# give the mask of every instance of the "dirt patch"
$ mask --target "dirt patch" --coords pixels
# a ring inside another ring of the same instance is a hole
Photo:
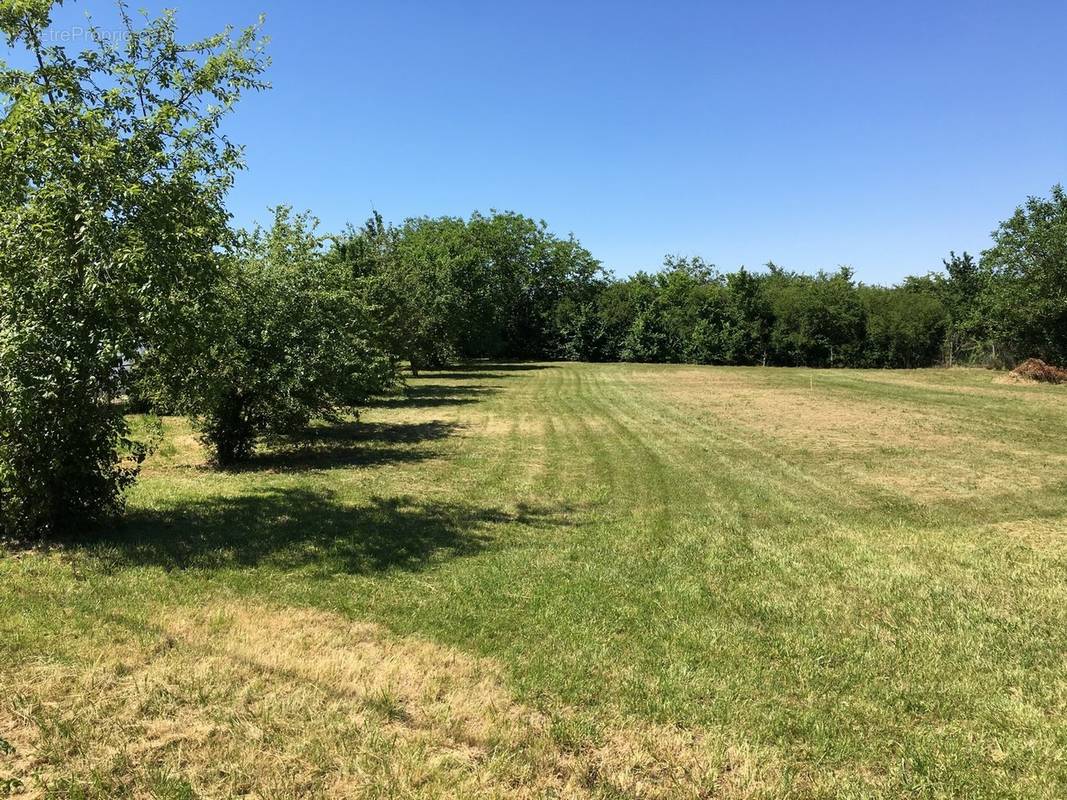
[[[100,795],[155,796],[184,785],[201,797],[260,796],[344,797],[383,796],[428,797],[752,797],[766,794],[769,765],[753,752],[703,732],[651,725],[629,719],[591,720],[566,709],[537,710],[515,701],[494,663],[414,638],[397,638],[378,626],[350,622],[331,614],[228,603],[201,610],[163,613],[154,636],[139,636],[83,668],[40,663],[26,668],[18,686],[8,686],[0,715],[0,735],[13,744],[16,754],[0,762],[0,778],[17,777],[12,797],[39,797],[62,786],[100,786]]]
[[[1000,374],[993,378],[992,383],[1000,385],[1037,385],[1038,382],[1031,379],[1018,376],[1011,372]]]

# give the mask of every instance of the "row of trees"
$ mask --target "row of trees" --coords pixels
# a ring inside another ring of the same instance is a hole
[[[353,275],[371,287],[368,297],[390,335],[390,350],[408,360],[415,371],[460,357],[497,357],[754,365],[884,367],[907,368],[965,363],[1002,366],[1032,355],[1056,362],[1067,360],[1067,195],[1056,185],[1048,198],[1032,198],[994,233],[994,244],[978,258],[951,253],[940,270],[887,287],[858,284],[849,268],[812,275],[789,271],[771,263],[764,270],[721,273],[701,259],[668,257],[660,270],[615,280],[574,238],[558,239],[541,224],[516,214],[411,220],[399,227],[386,226],[378,216],[334,240],[331,256],[351,265]]]
[[[177,42],[172,13],[137,25],[123,10],[125,36],[94,35],[91,47],[76,55],[43,43],[52,4],[47,0],[0,4],[0,26],[11,47],[22,46],[33,68],[0,70],[0,536],[29,536],[83,524],[116,511],[147,450],[128,433],[125,413],[129,400],[191,416],[220,466],[246,459],[264,436],[298,430],[314,417],[344,414],[402,382],[401,375],[472,357],[547,358],[746,364],[907,367],[1030,356],[1067,361],[1067,199],[1057,186],[1049,199],[1032,199],[1001,227],[982,259],[952,255],[942,271],[885,288],[857,284],[849,270],[807,276],[778,268],[722,274],[700,259],[669,258],[660,271],[615,280],[574,237],[556,237],[543,223],[515,213],[412,219],[394,227],[376,215],[362,226],[324,237],[311,217],[280,206],[269,229],[232,231],[223,200],[242,159],[218,126],[244,92],[261,89],[265,58],[257,26],[187,44]]]

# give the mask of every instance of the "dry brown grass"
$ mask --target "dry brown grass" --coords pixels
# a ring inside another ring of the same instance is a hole
[[[18,759],[4,766],[23,782],[15,797],[39,797],[68,781],[148,797],[165,776],[186,781],[200,797],[602,797],[753,797],[763,794],[770,765],[743,748],[695,732],[618,719],[591,723],[564,709],[544,713],[515,701],[495,665],[416,638],[397,638],[378,626],[351,622],[329,613],[226,603],[198,611],[174,610],[161,614],[153,637],[130,637],[104,653],[96,650],[90,665],[66,666],[45,661],[28,666],[18,686],[6,686],[0,734],[15,747]]]
[[[760,442],[823,466],[859,486],[886,491],[923,502],[982,497],[1023,490],[1038,490],[1058,481],[1067,466],[1067,458],[991,437],[989,431],[970,424],[943,408],[894,401],[855,398],[836,387],[822,386],[818,375],[812,376],[809,386],[785,386],[768,384],[758,371],[717,370],[702,368],[678,368],[667,382],[648,377],[648,388],[659,393],[669,405],[696,415],[713,416],[724,430],[738,429],[745,441]],[[930,387],[930,383],[896,378],[891,372],[870,377],[865,372],[864,380]],[[628,381],[642,381],[641,373],[626,376]],[[989,394],[1007,391],[990,389]]]
[[[796,445],[827,450],[864,447],[879,443],[894,444],[906,443],[914,439],[916,431],[929,426],[927,416],[923,412],[887,403],[853,403],[815,388],[768,388],[752,376],[734,372],[692,368],[678,370],[660,390],[674,404],[698,408],[725,418],[746,429],[787,440]]]
[[[508,416],[500,414],[485,413],[480,416],[475,424],[469,426],[466,433],[472,436],[483,436],[498,437],[512,435],[518,435],[524,438],[540,438],[544,436],[547,426],[547,420],[542,417],[526,416],[520,417]]]
[[[1006,535],[1027,545],[1032,548],[1052,552],[1062,552],[1067,545],[1067,530],[1060,520],[1054,519],[1038,519],[1027,518],[996,523],[989,526],[988,530],[997,534]]]

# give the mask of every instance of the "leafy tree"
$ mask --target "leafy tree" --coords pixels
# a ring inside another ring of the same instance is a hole
[[[910,368],[934,364],[939,357],[949,323],[948,313],[941,301],[931,287],[912,281],[901,287],[863,287],[861,294],[866,314],[866,332],[867,366]]]
[[[682,354],[687,361],[714,364],[752,364],[766,362],[768,338],[773,317],[763,290],[762,279],[743,269],[720,277],[716,276],[694,286],[688,305],[692,306],[695,302],[698,309],[698,319],[686,337],[687,344]]]
[[[411,327],[403,284],[395,280],[394,267],[399,230],[385,222],[381,214],[376,212],[359,228],[349,225],[340,235],[328,237],[332,243],[326,257],[346,272],[353,288],[366,312],[374,318],[378,331],[378,338],[397,366],[400,358],[410,354]]]
[[[346,265],[350,269],[352,277],[356,281],[369,279],[386,271],[389,260],[393,257],[396,237],[396,229],[386,223],[380,213],[376,211],[359,229],[349,224],[343,233],[338,236],[329,237],[332,244],[329,254],[331,259]]]
[[[544,357],[563,352],[563,338],[573,332],[560,310],[594,302],[600,264],[572,237],[561,239],[548,232],[546,224],[508,211],[487,216],[476,213],[468,220],[452,217],[408,219],[400,228],[385,227],[377,216],[359,230],[350,228],[336,242],[332,256],[346,262],[367,288],[368,298],[382,318],[392,352],[409,361],[415,373],[422,367],[438,367],[457,357]]]
[[[657,360],[662,347],[657,344],[651,348],[639,343],[642,336],[630,336],[640,317],[648,317],[657,292],[654,277],[645,272],[638,272],[625,281],[609,282],[598,297],[598,311],[605,334],[604,354],[607,360]],[[642,329],[646,326],[644,321],[639,325]]]
[[[555,356],[564,360],[581,361],[604,361],[607,338],[603,319],[594,300],[582,301],[569,296],[563,298],[557,305],[554,311],[555,319],[553,325],[556,342]]]
[[[644,299],[642,295],[649,295],[655,292],[646,274],[639,273],[626,281],[612,280],[606,281],[596,296],[594,306],[598,321],[598,327],[601,332],[600,356],[607,361],[620,360],[621,341],[632,324]]]
[[[472,215],[468,227],[477,248],[486,260],[486,289],[482,314],[489,316],[488,323],[479,329],[483,340],[469,342],[461,348],[468,355],[507,355],[513,357],[542,357],[554,355],[560,348],[560,331],[556,326],[558,305],[564,301],[587,303],[592,299],[591,292],[601,272],[600,263],[572,236],[562,239],[549,232],[547,224],[513,212],[493,212],[490,216]]]
[[[43,43],[52,8],[50,0],[24,0],[0,4],[0,28],[10,48],[25,50],[35,67],[23,70],[0,65],[0,469],[0,534],[32,535],[87,522],[120,508],[123,489],[133,480],[144,449],[131,441],[119,406],[129,357],[146,345],[183,337],[183,324],[216,277],[215,247],[225,240],[227,217],[222,200],[240,164],[240,152],[219,133],[219,123],[244,91],[262,88],[259,76],[266,63],[256,27],[234,36],[228,31],[188,45],[177,42],[172,12],[137,27],[120,5],[125,26],[123,37],[108,37],[90,28],[90,48],[78,54]]]
[[[765,278],[742,269],[726,276],[725,311],[727,331],[724,344],[724,362],[748,365],[767,363],[770,334],[773,323],[773,313],[765,291]]]
[[[864,333],[864,313],[849,269],[843,268],[832,274],[821,272],[814,276],[797,275],[774,268],[768,280],[768,292],[775,320],[771,335],[772,344],[780,363],[813,366],[843,366],[856,362]]]
[[[678,360],[671,357],[673,352],[669,333],[665,328],[653,305],[649,305],[640,310],[621,343],[620,350],[620,358],[624,361],[662,363]]]
[[[703,326],[713,314],[712,309],[719,299],[721,285],[715,268],[698,257],[692,258],[668,256],[655,280],[656,296],[650,311],[644,318],[642,327],[646,334],[654,332],[659,343],[660,357],[652,360],[675,361],[708,361],[693,351],[694,334],[698,326]],[[646,360],[654,351],[646,347]]]
[[[389,309],[397,325],[392,332],[400,355],[408,360],[415,375],[421,368],[435,368],[447,364],[459,354],[461,344],[474,338],[471,329],[484,326],[485,278],[481,256],[472,245],[462,218],[443,217],[410,219],[398,230],[394,255],[377,281],[377,293],[383,307]]]
[[[1032,197],[993,233],[994,245],[983,253],[981,265],[987,276],[983,294],[990,320],[991,332],[1009,359],[1035,356],[1056,363],[1067,363],[1067,194],[1061,185],[1052,188],[1049,198]]]
[[[988,279],[988,270],[983,269],[970,254],[965,252],[961,255],[951,252],[948,259],[943,260],[945,275],[939,282],[940,296],[950,318],[945,344],[945,360],[950,365],[963,361],[973,361],[983,350],[990,337],[988,312],[984,307],[984,296]]]
[[[225,268],[213,310],[207,317],[198,352],[160,353],[156,371],[181,409],[193,416],[218,464],[228,465],[247,458],[262,437],[298,431],[315,416],[335,418],[395,383],[394,363],[381,344],[375,324],[344,263],[325,255],[313,220],[306,214],[293,215],[288,207],[277,207],[272,228],[240,234],[235,251],[224,259]]]

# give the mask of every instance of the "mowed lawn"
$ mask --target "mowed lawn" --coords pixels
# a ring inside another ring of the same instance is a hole
[[[184,420],[166,419],[164,439],[130,496],[126,521],[83,542],[49,550],[7,551],[0,560],[0,795],[75,797],[1067,797],[1067,388],[1001,384],[983,370],[841,371],[609,364],[480,364],[412,379],[408,394],[377,403],[354,424],[317,427],[310,443],[278,443],[241,471],[213,472]]]

